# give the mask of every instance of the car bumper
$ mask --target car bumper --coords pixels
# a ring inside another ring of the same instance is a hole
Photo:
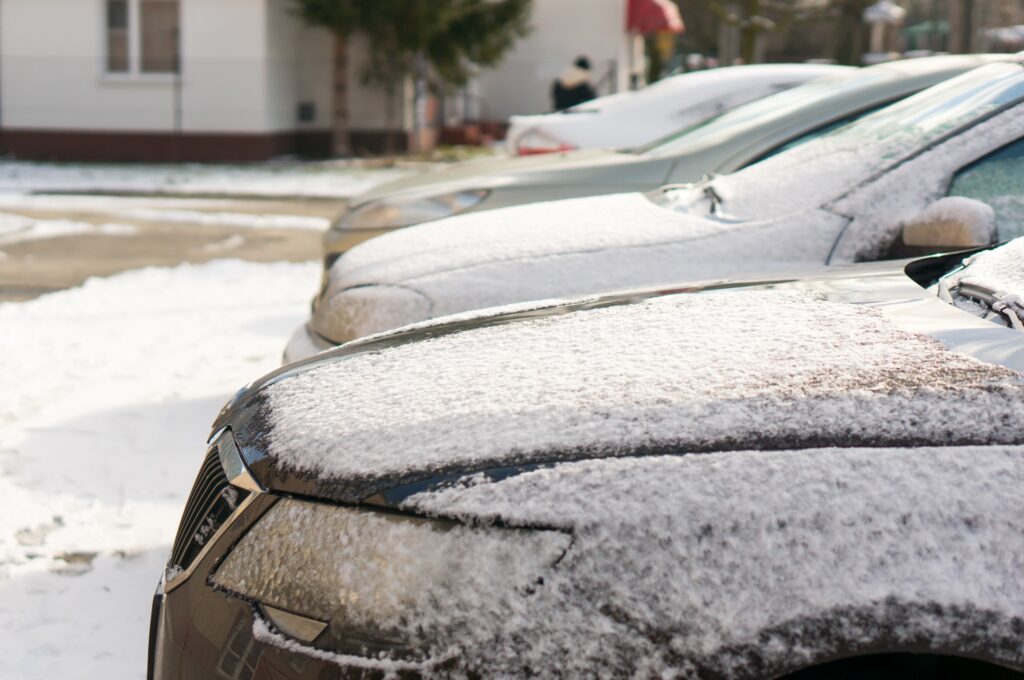
[[[296,329],[285,348],[282,360],[282,364],[288,364],[300,360],[336,346],[336,344],[328,340],[310,329],[308,323]]]

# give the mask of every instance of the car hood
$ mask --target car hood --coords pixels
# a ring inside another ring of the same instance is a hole
[[[460,216],[388,234],[355,247],[334,264],[311,327],[331,341],[341,342],[427,319],[470,310],[556,296],[576,295],[627,287],[751,272],[782,271],[823,264],[847,219],[822,210],[809,210],[769,221],[739,221],[700,214],[699,206],[686,206],[686,212],[656,205],[657,194],[632,193],[564,200]]]
[[[835,271],[806,279],[712,285],[629,293],[426,326],[352,344],[279,371],[238,396],[215,426],[232,428],[252,469],[268,486],[346,501],[399,498],[433,480],[480,471],[590,459],[754,449],[782,449],[840,445],[876,447],[1023,443],[1024,431],[1024,336],[941,302],[889,264]]]
[[[432,171],[414,174],[376,186],[354,198],[350,203],[353,207],[366,202],[400,194],[432,195],[460,190],[493,188],[530,180],[535,177],[560,177],[565,184],[587,181],[585,176],[574,177],[574,173],[621,164],[635,163],[646,158],[631,154],[602,149],[592,149],[579,151],[520,157],[498,157],[481,159],[451,164]],[[665,176],[671,162],[651,161],[652,169],[640,178],[621,176],[615,179],[621,187],[642,183],[657,186]],[[603,183],[614,181],[610,178]]]
[[[490,595],[460,579],[454,592],[432,593],[446,606],[406,612],[405,626],[426,630],[439,649],[454,645],[462,664],[498,675],[557,667],[568,676],[589,676],[596,669],[654,677],[769,678],[836,658],[872,653],[907,651],[966,656],[1021,669],[1019,623],[1024,612],[1024,591],[1019,586],[1019,566],[1024,556],[1024,499],[1018,491],[1024,481],[1024,446],[868,448],[747,451],[570,462],[499,480],[481,478],[412,496],[402,508],[422,515],[452,517],[475,525],[556,529],[572,534],[572,546],[536,587],[492,609],[472,605]],[[594,629],[602,631],[601,644],[591,644]],[[526,570],[515,561],[506,566],[513,573]],[[495,644],[513,638],[517,645]]]

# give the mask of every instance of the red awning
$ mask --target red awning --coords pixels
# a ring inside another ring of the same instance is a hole
[[[677,5],[671,0],[628,0],[627,31],[645,34],[659,32],[681,33],[684,29],[684,24]]]

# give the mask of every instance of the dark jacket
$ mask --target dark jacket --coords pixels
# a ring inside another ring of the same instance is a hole
[[[552,99],[555,110],[562,110],[593,99],[597,96],[594,88],[590,81],[590,71],[574,66],[572,66],[555,81],[552,86]]]

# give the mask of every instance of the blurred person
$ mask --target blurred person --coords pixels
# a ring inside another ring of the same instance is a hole
[[[591,65],[589,59],[585,56],[580,56],[575,61],[552,85],[552,97],[554,110],[560,111],[593,99],[597,96],[595,89],[591,81]]]

